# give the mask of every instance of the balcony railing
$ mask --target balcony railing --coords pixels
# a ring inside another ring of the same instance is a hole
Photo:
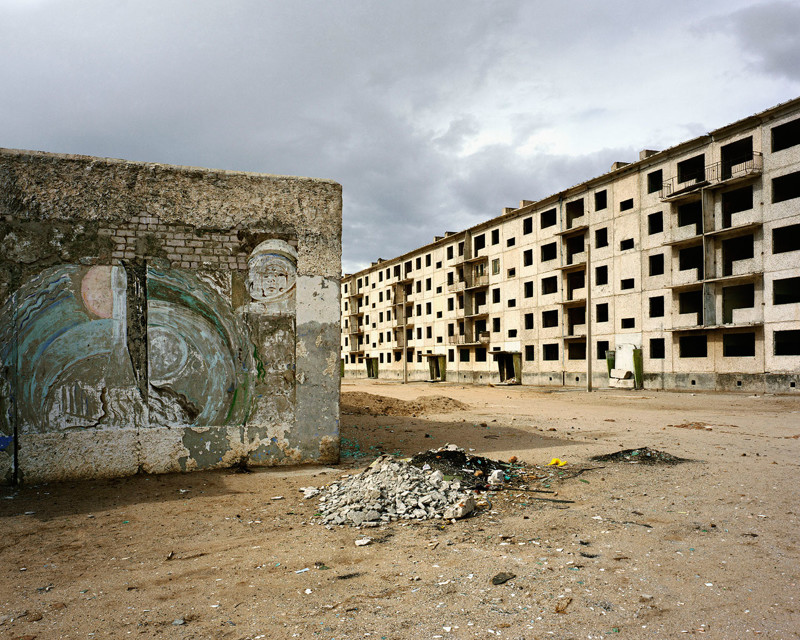
[[[465,288],[466,284],[466,280],[459,280],[452,282],[448,282],[448,291],[452,292],[461,290]]]
[[[755,151],[752,156],[739,162],[718,162],[705,166],[704,170],[687,177],[684,181],[679,182],[677,175],[663,182],[660,199],[667,200],[689,193],[703,186],[717,184],[732,180],[760,174],[763,169],[763,157],[761,153]]]
[[[448,343],[452,345],[488,344],[490,341],[490,332],[479,332],[477,336],[471,333],[448,336]]]
[[[348,328],[348,334],[353,335],[364,332],[364,326],[363,324],[359,325],[355,325],[351,324]]]

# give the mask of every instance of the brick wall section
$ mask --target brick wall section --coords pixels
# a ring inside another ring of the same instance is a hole
[[[177,224],[165,224],[155,216],[134,216],[130,221],[112,226],[101,226],[98,235],[111,237],[113,243],[110,256],[111,260],[130,260],[138,256],[146,258],[160,257],[168,260],[173,268],[194,269],[203,268],[237,270],[246,271],[249,254],[249,248],[243,245],[238,230],[227,230],[197,229],[190,226]],[[297,246],[297,242],[290,239],[289,244]]]

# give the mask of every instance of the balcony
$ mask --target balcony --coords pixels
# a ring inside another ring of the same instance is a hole
[[[363,324],[356,325],[352,324],[350,324],[348,328],[348,334],[351,335],[356,335],[360,333],[363,333],[364,329]]]
[[[453,345],[465,345],[490,344],[490,334],[487,330],[486,332],[481,332],[476,335],[471,333],[448,336],[448,344]]]
[[[449,282],[447,286],[449,292],[454,292],[463,290],[466,286],[466,280],[457,280],[459,281]]]
[[[355,342],[351,342],[350,347],[350,353],[356,353],[363,352],[364,348],[363,344],[359,345],[359,344]]]
[[[705,166],[704,170],[688,177],[679,183],[677,175],[663,182],[660,197],[663,202],[677,201],[691,196],[702,187],[711,186],[727,186],[761,174],[763,170],[763,155],[759,152],[754,152],[751,157],[738,162],[734,161],[718,162]]]
[[[477,288],[488,287],[489,281],[489,277],[487,273],[482,275],[477,275],[467,279],[465,283],[466,285],[465,289],[473,289]]]

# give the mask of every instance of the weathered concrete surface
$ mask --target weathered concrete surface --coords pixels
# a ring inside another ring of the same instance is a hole
[[[341,186],[331,181],[128,162],[117,160],[0,149],[0,478],[34,481],[199,469],[238,464],[264,465],[338,460],[339,385],[338,354],[341,245]]]

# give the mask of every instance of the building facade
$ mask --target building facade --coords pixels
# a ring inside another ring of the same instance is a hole
[[[460,232],[451,232],[418,249],[342,278],[342,364],[345,377],[456,381],[470,383],[505,382],[537,385],[584,386],[590,374],[593,386],[607,386],[630,376],[646,388],[792,392],[800,386],[800,98],[662,151],[641,151],[638,162],[614,164],[610,172],[536,202],[524,201],[499,216]],[[612,360],[632,353],[634,365],[621,374]]]

